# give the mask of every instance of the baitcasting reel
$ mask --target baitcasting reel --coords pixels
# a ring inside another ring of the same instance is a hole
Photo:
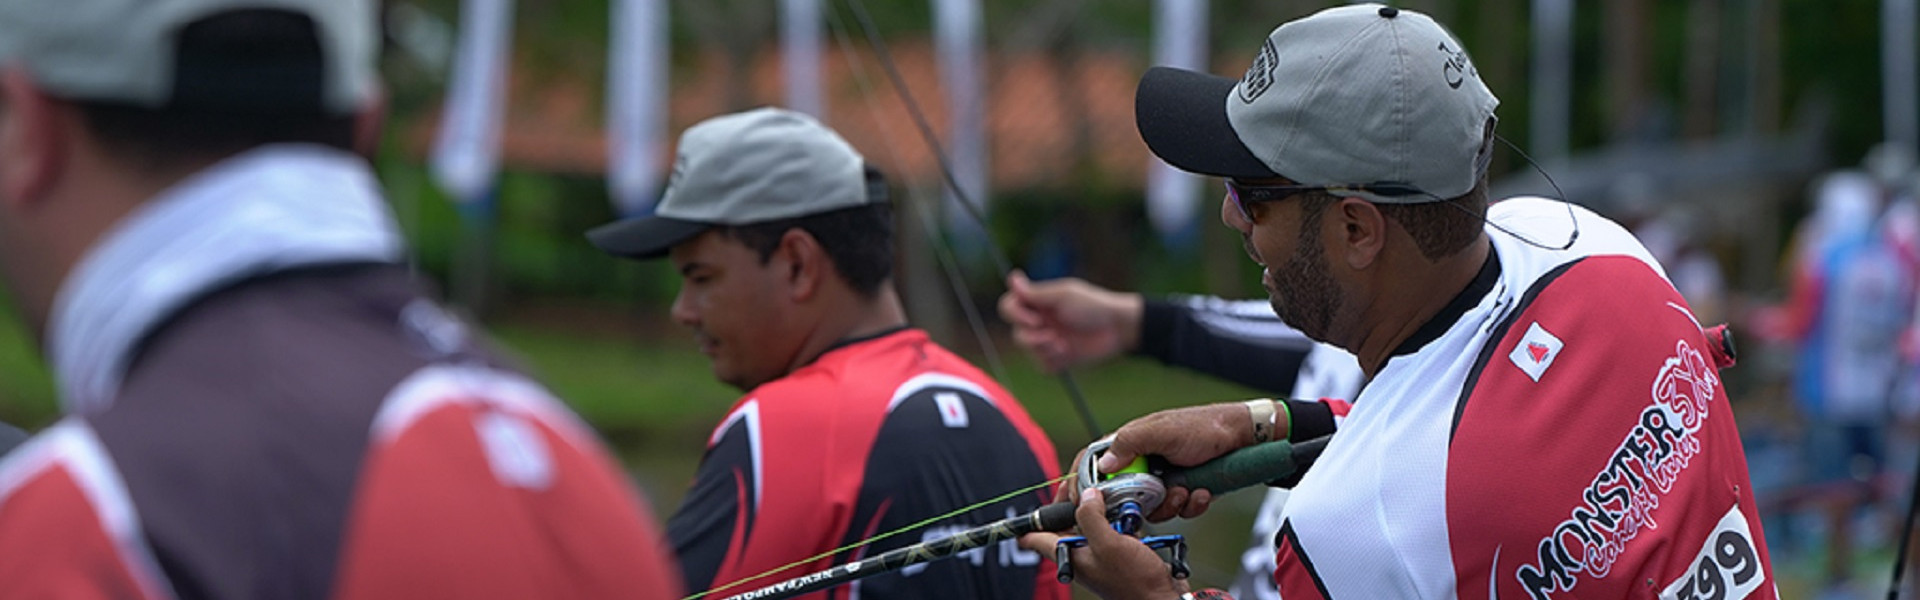
[[[1113,474],[1099,474],[1097,468],[1098,459],[1113,445],[1110,436],[1089,444],[1076,467],[1076,490],[1100,489],[1106,502],[1106,517],[1114,530],[1122,534],[1136,537],[1145,524],[1146,515],[1159,507],[1166,497],[1166,488],[1160,477],[1149,472],[1146,457],[1138,457],[1126,467]],[[1172,578],[1185,579],[1190,573],[1186,560],[1187,549],[1182,535],[1147,536],[1140,540],[1168,562]],[[1070,549],[1087,545],[1083,536],[1061,538],[1056,545],[1057,578],[1063,583],[1070,583],[1074,577],[1070,560]]]

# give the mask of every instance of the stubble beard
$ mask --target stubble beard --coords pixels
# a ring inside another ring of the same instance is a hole
[[[1269,267],[1271,286],[1268,290],[1272,308],[1282,321],[1315,341],[1329,344],[1329,333],[1332,319],[1343,298],[1342,292],[1332,277],[1318,238],[1318,230],[1304,226],[1296,250],[1283,267],[1276,271]]]

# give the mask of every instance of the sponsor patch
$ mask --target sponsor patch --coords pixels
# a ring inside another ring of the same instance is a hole
[[[1564,346],[1563,342],[1540,326],[1539,322],[1533,322],[1509,356],[1513,363],[1529,376],[1533,381],[1538,382],[1544,373]]]
[[[1707,535],[1702,546],[1685,573],[1664,588],[1658,597],[1663,600],[1690,600],[1698,598],[1737,600],[1747,597],[1766,583],[1766,573],[1761,564],[1747,519],[1736,505],[1720,520],[1713,531]]]

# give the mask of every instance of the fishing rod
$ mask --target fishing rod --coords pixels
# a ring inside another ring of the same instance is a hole
[[[1274,441],[1243,448],[1193,467],[1174,467],[1157,460],[1145,461],[1145,468],[1123,471],[1096,483],[1092,464],[1111,442],[1099,440],[1082,455],[1078,478],[1081,489],[1100,489],[1105,496],[1109,515],[1118,530],[1125,523],[1136,531],[1146,515],[1158,507],[1166,488],[1205,489],[1216,495],[1285,479],[1311,464],[1324,448],[1329,435],[1298,443]],[[1061,532],[1074,528],[1077,505],[1069,501],[1046,505],[1034,511],[937,539],[889,551],[879,555],[728,597],[723,600],[774,600],[795,597],[869,577],[931,562],[1035,532]],[[1071,573],[1063,568],[1062,579],[1069,578]]]

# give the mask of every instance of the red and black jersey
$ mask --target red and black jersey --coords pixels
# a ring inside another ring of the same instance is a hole
[[[713,433],[692,488],[668,525],[689,589],[738,593],[1037,509],[1052,495],[1050,486],[863,545],[871,537],[1056,477],[1054,448],[1013,397],[977,369],[932,342],[922,330],[903,330],[833,348],[805,367],[745,394]],[[1007,542],[946,560],[868,578],[811,596],[815,598],[1067,598],[1067,591],[1041,563],[1041,557]],[[853,548],[813,560],[808,559],[847,545]]]

